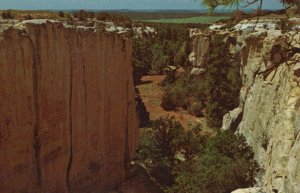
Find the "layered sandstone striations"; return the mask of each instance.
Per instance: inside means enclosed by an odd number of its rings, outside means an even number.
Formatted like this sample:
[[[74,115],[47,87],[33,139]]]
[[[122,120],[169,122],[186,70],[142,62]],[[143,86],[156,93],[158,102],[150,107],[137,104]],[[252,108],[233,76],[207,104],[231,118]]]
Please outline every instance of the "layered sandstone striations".
[[[131,61],[131,40],[120,34],[105,32],[103,28],[91,27],[69,26],[60,22],[38,21],[30,21],[7,26],[1,30],[0,48],[0,191],[4,193],[96,193],[112,189],[124,179],[129,161],[137,145],[138,134]]]
[[[240,61],[243,84],[240,94],[240,106],[224,116],[223,125],[223,129],[231,129],[245,136],[246,140],[253,149],[256,159],[261,167],[261,171],[257,185],[261,188],[263,192],[272,193],[296,193],[300,192],[300,86],[300,35],[293,31],[283,33],[279,30],[260,30],[253,32],[248,30],[243,32],[235,31],[231,32],[225,31],[201,33],[197,35],[194,43],[196,59],[194,65],[203,67],[202,63],[205,63],[205,57],[200,57],[207,54],[206,50],[212,49],[206,47],[211,44],[204,42],[213,41],[215,33],[224,34],[224,43],[227,44],[230,51]],[[197,53],[198,50],[204,50],[204,53]],[[253,188],[252,192],[257,189]],[[204,48],[197,48],[204,46]]]

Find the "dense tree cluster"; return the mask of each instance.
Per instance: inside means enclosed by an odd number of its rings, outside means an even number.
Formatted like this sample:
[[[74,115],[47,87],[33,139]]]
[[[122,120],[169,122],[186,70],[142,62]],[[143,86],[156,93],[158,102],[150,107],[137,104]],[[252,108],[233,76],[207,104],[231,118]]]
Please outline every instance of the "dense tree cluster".
[[[96,12],[81,10],[73,12],[73,17],[79,19],[77,20],[84,21],[91,17],[91,19],[95,18],[102,21],[112,21],[117,24],[120,25],[128,27],[131,27],[131,20],[127,17],[117,14],[108,13],[104,12]],[[61,14],[60,12],[59,14]]]
[[[5,10],[1,12],[1,15],[3,19],[14,19],[14,13],[13,15],[12,10]]]
[[[204,98],[202,97],[204,93],[203,94],[204,90],[202,82],[200,81],[198,77],[194,77],[189,74],[189,72],[185,72],[187,73],[180,74],[179,76],[175,77],[175,82],[174,80],[170,81],[168,81],[169,77],[174,76],[173,73],[169,73],[167,76],[165,81],[163,82],[164,94],[162,98],[162,102],[161,106],[166,110],[175,110],[178,108],[186,109],[187,110],[191,107],[192,107],[194,103],[199,102],[197,103],[202,103]]]
[[[235,135],[230,131],[222,131],[213,137],[203,136],[201,133],[201,126],[197,126],[188,131],[184,131],[182,126],[172,118],[161,119],[153,121],[152,129],[145,131],[141,140],[141,144],[136,156],[136,162],[144,165],[149,172],[166,191],[170,193],[196,193],[200,192],[207,193],[227,193],[232,191],[237,188],[250,187],[254,184],[254,177],[257,171],[257,165],[253,158],[253,154],[251,150],[246,144],[244,138]]]
[[[191,42],[189,36],[189,31],[187,25],[177,24],[161,24],[147,23],[143,25],[142,23],[143,27],[148,26],[154,27],[156,34],[148,34],[144,32],[142,36],[138,36],[134,38],[133,49],[133,62],[135,69],[134,73],[137,81],[142,75],[149,74],[161,74],[165,73],[168,66],[185,67],[190,66],[188,59],[188,55],[190,54],[191,50]],[[197,25],[200,27],[203,27],[207,25]]]
[[[206,73],[200,77],[196,77],[186,73],[182,74],[171,81],[165,81],[164,88],[164,94],[162,100],[162,107],[166,110],[175,110],[178,108],[182,108],[197,116],[201,116],[202,112],[206,115],[209,125],[213,127],[221,127],[223,116],[230,110],[238,106],[239,100],[239,93],[241,85],[241,79],[239,69],[240,69],[238,57],[232,56],[223,41],[224,37],[221,35],[216,35],[212,42],[212,48],[206,67]],[[172,79],[168,76],[173,76],[175,75],[169,74],[166,79]]]

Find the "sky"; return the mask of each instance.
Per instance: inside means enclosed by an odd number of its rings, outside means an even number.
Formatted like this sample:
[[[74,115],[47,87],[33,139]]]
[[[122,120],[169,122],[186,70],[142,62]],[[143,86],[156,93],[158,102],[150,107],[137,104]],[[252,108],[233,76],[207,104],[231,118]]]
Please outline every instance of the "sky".
[[[0,0],[0,9],[31,9],[36,10],[41,9],[45,10],[50,9],[60,10],[75,9],[131,9],[135,10],[156,9],[186,9],[190,10],[197,9],[203,9],[200,4],[200,0]],[[264,0],[264,9],[277,9],[282,7],[280,0]],[[252,6],[251,8],[256,8]]]

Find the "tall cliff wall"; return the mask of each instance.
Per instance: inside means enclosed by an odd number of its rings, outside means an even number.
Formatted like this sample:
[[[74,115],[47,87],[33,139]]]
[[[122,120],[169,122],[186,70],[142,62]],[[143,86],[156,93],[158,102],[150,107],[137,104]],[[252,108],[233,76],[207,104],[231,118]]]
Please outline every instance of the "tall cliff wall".
[[[138,134],[131,61],[131,40],[117,33],[109,33],[102,29],[70,26],[65,25],[59,22],[24,22],[2,29],[0,41],[0,193],[98,193],[113,188],[123,180],[126,174],[126,168],[137,145]]]
[[[243,80],[243,86],[240,93],[240,105],[235,109],[224,116],[223,125],[223,129],[231,129],[245,136],[246,140],[253,149],[256,159],[261,167],[261,172],[259,176],[258,183],[263,192],[272,193],[300,193],[300,84],[300,36],[295,31],[288,32],[284,34],[278,30],[260,30],[257,32],[231,32],[227,31],[211,32],[196,35],[194,43],[194,52],[195,57],[194,62],[195,67],[205,67],[205,63],[207,52],[209,46],[209,42],[213,40],[214,33],[224,34],[224,43],[228,45],[230,52],[236,55],[240,55],[239,59],[241,62],[241,73]],[[202,49],[205,53],[197,53]]]
[[[280,31],[272,31],[274,32],[252,34],[248,35],[245,39],[242,52],[242,74],[244,77],[244,85],[241,92],[241,103],[239,108],[242,109],[243,117],[238,127],[238,132],[244,135],[249,143],[253,148],[257,160],[263,169],[262,176],[262,184],[264,192],[293,193],[300,192],[300,90],[300,77],[299,73],[300,67],[300,55],[298,49],[298,54],[293,51],[300,48],[300,36],[292,32],[282,35]]]

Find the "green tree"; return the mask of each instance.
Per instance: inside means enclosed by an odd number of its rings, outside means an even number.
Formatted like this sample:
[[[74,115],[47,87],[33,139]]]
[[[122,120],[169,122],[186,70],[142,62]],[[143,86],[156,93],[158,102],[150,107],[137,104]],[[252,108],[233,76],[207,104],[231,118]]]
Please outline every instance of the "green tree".
[[[239,91],[241,86],[241,79],[239,73],[239,65],[238,61],[231,60],[231,56],[229,51],[224,44],[222,35],[217,35],[213,41],[212,47],[214,48],[210,54],[207,69],[205,81],[205,90],[207,98],[206,109],[208,124],[213,127],[220,127],[222,123],[222,119],[225,114],[230,110],[238,106]]]
[[[153,121],[152,125],[152,129],[145,133],[141,140],[139,150],[137,151],[136,158],[138,160],[147,160],[143,161],[150,171],[151,175],[159,181],[162,185],[169,186],[173,183],[172,169],[176,163],[175,156],[176,152],[178,152],[184,142],[184,130],[181,124],[174,119],[174,117],[169,117],[164,119],[162,118]]]
[[[1,12],[1,15],[3,19],[14,19],[14,13],[13,15],[12,10],[5,10]]]
[[[237,188],[248,187],[252,186],[254,182],[254,177],[259,169],[254,159],[254,155],[251,149],[247,145],[244,138],[240,136],[236,136],[232,131],[223,131],[219,132],[214,136],[209,138],[201,135],[201,126],[198,125],[188,131],[184,131],[183,127],[173,118],[169,118],[163,119],[161,118],[154,121],[151,129],[145,131],[143,136],[140,141],[140,145],[136,155],[136,162],[141,163],[146,167],[149,172],[168,193],[227,193],[232,191]]]
[[[164,110],[168,111],[172,111],[176,110],[176,97],[172,92],[165,90],[167,91],[163,94],[162,99],[161,106]]]
[[[59,17],[65,17],[65,13],[63,11],[59,11],[58,14]]]
[[[179,148],[182,142],[183,142],[183,138],[184,130],[181,124],[177,121],[176,121],[174,117],[170,117],[165,119],[161,118],[158,119],[154,121],[153,120],[152,127],[155,133],[154,137],[156,142],[157,142],[157,147],[160,147],[160,151],[159,151],[157,156],[160,157],[166,156],[169,163],[167,164],[172,165],[174,165],[174,156],[176,152]]]
[[[216,136],[209,139],[205,146],[203,151],[192,159],[190,159],[180,164],[174,169],[175,179],[175,184],[170,188],[169,192],[184,193],[188,192],[191,193],[227,193],[239,188],[252,186],[255,181],[254,177],[258,169],[257,163],[256,163],[251,149],[247,146],[243,137],[235,136],[231,131],[224,131],[218,133]]]
[[[134,71],[134,75],[135,83],[137,83],[139,82],[141,77],[147,74],[151,69],[151,62],[153,57],[150,48],[149,50],[149,45],[151,45],[151,41],[149,39],[143,38],[137,38],[133,39],[133,59]]]
[[[206,73],[200,77],[191,76],[189,73],[184,73],[177,77],[176,80],[169,81],[168,75],[165,82],[164,80],[164,93],[161,106],[166,110],[175,110],[178,108],[182,108],[188,110],[192,115],[200,116],[204,113],[207,118],[209,126],[214,127],[221,127],[223,116],[230,110],[239,105],[239,93],[241,86],[240,67],[240,63],[238,55],[234,55],[230,53],[223,41],[224,37],[221,35],[216,35],[212,41],[212,49],[209,55],[208,62],[206,65]]]

